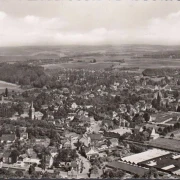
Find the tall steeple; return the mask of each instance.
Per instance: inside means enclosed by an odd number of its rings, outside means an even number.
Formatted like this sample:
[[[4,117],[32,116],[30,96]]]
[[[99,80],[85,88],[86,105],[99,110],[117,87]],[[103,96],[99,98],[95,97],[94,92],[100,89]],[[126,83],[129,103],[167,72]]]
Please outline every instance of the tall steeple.
[[[32,101],[30,108],[29,112],[30,110],[29,115],[31,120],[34,120],[35,112],[35,110],[33,106],[33,102]]]

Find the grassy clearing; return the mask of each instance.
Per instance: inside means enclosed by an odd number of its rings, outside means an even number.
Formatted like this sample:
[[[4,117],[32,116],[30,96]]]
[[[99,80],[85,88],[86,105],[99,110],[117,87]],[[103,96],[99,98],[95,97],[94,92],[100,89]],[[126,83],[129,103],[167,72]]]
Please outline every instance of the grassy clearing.
[[[4,92],[7,87],[9,91],[20,91],[23,90],[19,87],[21,86],[15,85],[17,84],[9,83],[4,81],[0,81],[0,93]]]
[[[175,139],[165,138],[157,138],[159,139],[152,140],[149,144],[155,147],[159,148],[163,148],[169,150],[176,151],[180,152],[180,141]]]

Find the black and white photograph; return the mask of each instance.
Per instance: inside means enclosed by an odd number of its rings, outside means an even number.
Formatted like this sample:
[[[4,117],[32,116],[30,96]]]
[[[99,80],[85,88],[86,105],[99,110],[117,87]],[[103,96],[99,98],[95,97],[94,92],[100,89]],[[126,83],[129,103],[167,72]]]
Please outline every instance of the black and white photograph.
[[[0,0],[0,179],[39,179],[43,178],[50,179],[168,179],[180,179],[180,1],[176,0]]]

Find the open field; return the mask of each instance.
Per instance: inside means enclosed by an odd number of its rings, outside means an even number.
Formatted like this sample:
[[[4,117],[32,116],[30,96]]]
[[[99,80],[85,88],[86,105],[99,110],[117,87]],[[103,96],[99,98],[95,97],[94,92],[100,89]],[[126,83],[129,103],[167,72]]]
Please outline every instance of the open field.
[[[47,64],[42,66],[46,69],[48,69],[46,68],[51,69],[63,68],[78,69],[84,69],[95,70],[99,70],[111,67],[113,65],[117,63],[108,63],[104,62],[90,63],[76,62],[78,63],[69,63],[53,64]]]
[[[119,68],[130,68],[137,67],[141,70],[148,68],[173,67],[171,68],[180,67],[180,59],[173,59],[169,57],[155,58],[146,57],[143,55],[147,54],[161,53],[169,51],[176,53],[179,51],[179,46],[161,46],[139,45],[123,45],[119,46],[53,46],[23,47],[8,47],[0,48],[0,62],[13,62],[17,61],[38,60],[49,60],[49,63],[44,66],[51,69],[64,67],[65,68],[80,68],[99,69],[103,69],[109,67],[113,64]],[[61,57],[65,57],[73,59],[73,63],[65,63],[61,62]],[[50,61],[56,59],[60,61],[60,63],[55,65],[51,64]],[[89,63],[92,59],[96,59],[97,63],[93,64]],[[124,59],[124,63],[120,62],[120,64],[112,61],[123,61]]]
[[[173,132],[174,136],[173,139],[179,140],[180,142],[180,130],[176,130],[176,131],[171,132],[166,135],[166,138],[170,138],[170,136]]]
[[[165,124],[173,124],[177,122],[177,121],[172,118],[175,118],[180,117],[180,113],[178,112],[169,112],[163,113],[165,112],[161,113],[162,112],[155,114],[154,114],[150,117],[152,117],[152,121],[156,123]]]
[[[7,87],[9,91],[17,91],[15,92],[19,91],[23,91],[22,90],[18,85],[11,83],[6,82],[4,81],[0,81],[0,93],[4,92]]]
[[[149,145],[151,145],[157,148],[162,148],[168,150],[180,152],[180,142],[179,140],[164,138],[160,138],[153,140],[149,142]]]

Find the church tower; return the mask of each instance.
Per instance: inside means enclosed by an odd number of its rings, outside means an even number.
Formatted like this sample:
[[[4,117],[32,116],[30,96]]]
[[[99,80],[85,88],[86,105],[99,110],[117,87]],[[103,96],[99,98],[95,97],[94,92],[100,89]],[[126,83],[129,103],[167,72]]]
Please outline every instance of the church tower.
[[[33,101],[30,107],[29,114],[30,119],[33,120],[34,120],[35,116],[35,110],[33,106]]]

